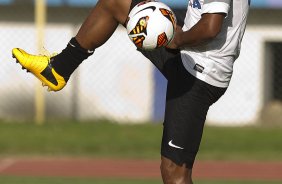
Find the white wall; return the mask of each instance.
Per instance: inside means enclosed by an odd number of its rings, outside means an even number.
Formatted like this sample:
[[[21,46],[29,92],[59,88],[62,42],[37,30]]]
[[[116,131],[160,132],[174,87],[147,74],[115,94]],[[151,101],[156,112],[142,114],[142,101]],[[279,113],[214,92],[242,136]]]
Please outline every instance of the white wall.
[[[120,121],[133,121],[140,122],[150,120],[152,111],[153,91],[153,65],[148,62],[141,54],[136,51],[127,37],[123,28],[118,28],[118,30],[108,42],[100,48],[96,50],[95,54],[82,64],[76,73],[77,80],[73,77],[67,86],[62,92],[54,93],[45,93],[46,99],[48,117],[73,117],[73,105],[77,105],[77,117],[82,120],[107,117]],[[265,64],[264,55],[264,43],[267,41],[282,41],[282,26],[277,27],[265,26],[248,26],[243,42],[242,47],[241,54],[234,67],[234,74],[229,88],[224,96],[215,104],[211,107],[207,118],[208,124],[233,126],[250,124],[254,124],[257,120],[263,107],[263,99],[264,77],[263,68]],[[11,56],[11,50],[15,47],[21,47],[32,53],[36,53],[35,40],[35,29],[33,24],[0,23],[0,30],[1,40],[0,49],[1,53],[0,58],[0,119],[31,119],[34,115],[34,93],[37,82],[31,74],[27,74],[21,70],[19,65],[15,63]],[[60,52],[66,45],[69,40],[74,34],[77,28],[67,25],[48,25],[46,29],[46,48],[52,52]]]
[[[96,50],[95,54],[82,64],[71,79],[64,90],[57,92],[45,93],[47,118],[51,119],[56,118],[72,118],[74,110],[76,108],[76,116],[80,119],[107,118],[119,121],[128,121],[141,122],[150,120],[152,110],[152,65],[148,62],[144,62],[143,56],[137,52],[122,28],[118,28],[117,32],[114,35],[105,45]],[[33,118],[34,114],[34,105],[35,87],[38,83],[34,76],[30,74],[26,74],[11,56],[11,49],[17,47],[22,48],[31,53],[38,53],[36,49],[36,34],[34,24],[18,24],[2,23],[0,26],[0,32],[2,39],[0,47],[1,52],[0,73],[0,119],[13,119],[28,120]],[[45,48],[51,52],[61,52],[65,47],[69,40],[76,32],[76,27],[68,25],[51,25],[46,26],[46,33]]]
[[[20,65],[15,63],[15,59],[12,58],[12,49],[17,47],[22,48],[31,53],[37,53],[36,44],[36,34],[34,24],[21,24],[1,23],[0,26],[1,41],[0,50],[0,84],[1,82],[0,91],[0,117],[3,119],[15,119],[24,120],[33,119],[35,110],[34,108],[35,100],[35,88],[39,83],[33,75],[27,73],[21,69]],[[67,25],[55,26],[50,25],[46,30],[46,39],[45,48],[51,48],[50,51],[54,51],[61,50],[67,42],[71,34],[72,34],[71,27]],[[50,94],[45,91],[46,99],[46,106],[52,106],[52,103],[57,101],[60,99],[64,99],[64,104],[57,103],[55,109],[66,109],[66,111],[61,111],[62,116],[69,116],[69,99],[71,85],[66,88],[65,93],[56,93],[52,95],[52,100],[49,100]]]
[[[248,26],[242,44],[241,55],[235,63],[234,70],[234,74],[229,88],[225,95],[211,108],[208,117],[209,124],[224,125],[237,125],[254,124],[259,119],[261,111],[263,107],[264,91],[264,79],[265,75],[264,70],[265,62],[270,62],[265,60],[265,42],[272,41],[270,42],[282,41],[282,26]]]
[[[152,65],[138,52],[130,41],[123,27],[119,27],[110,40],[105,44],[96,50],[93,56],[92,56],[80,67],[79,88],[80,93],[79,100],[79,115],[80,119],[90,119],[94,117],[101,117],[112,118],[119,121],[131,121],[140,122],[150,120],[152,111],[153,83],[153,78]]]

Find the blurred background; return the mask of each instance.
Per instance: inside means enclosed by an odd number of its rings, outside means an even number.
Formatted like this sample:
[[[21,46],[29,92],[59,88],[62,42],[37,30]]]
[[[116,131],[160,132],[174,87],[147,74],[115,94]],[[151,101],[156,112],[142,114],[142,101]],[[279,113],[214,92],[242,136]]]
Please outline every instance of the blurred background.
[[[76,34],[81,24],[97,1],[89,0],[0,0],[0,123],[0,156],[4,157],[25,155],[32,156],[42,155],[53,156],[64,155],[120,157],[158,158],[161,135],[161,123],[163,119],[166,87],[166,80],[146,58],[136,51],[134,46],[127,37],[126,31],[122,26],[118,27],[114,35],[77,69],[65,88],[58,92],[47,92],[47,88],[42,88],[35,77],[23,71],[11,56],[11,50],[16,47],[22,48],[31,53],[50,54],[54,52],[59,53]],[[252,0],[246,32],[242,43],[241,54],[234,66],[234,74],[226,94],[210,108],[207,119],[207,128],[199,157],[203,160],[223,160],[227,159],[238,160],[282,160],[281,128],[282,120],[282,0]],[[177,11],[183,12],[187,6],[187,0],[180,0],[174,1],[162,0]],[[117,141],[106,146],[110,141],[106,134]],[[39,123],[44,126],[32,126]]]
[[[119,27],[109,41],[104,45],[96,50],[95,54],[82,64],[72,77],[67,86],[64,90],[56,93],[43,92],[37,89],[38,82],[33,76],[21,71],[19,65],[15,64],[11,56],[11,50],[15,47],[20,47],[31,53],[40,53],[43,47],[51,53],[60,52],[77,32],[82,22],[97,1],[91,0],[46,0],[43,9],[37,6],[42,1],[20,0],[0,0],[1,61],[0,65],[1,81],[0,94],[1,98],[0,109],[0,118],[4,120],[34,120],[35,116],[40,116],[45,120],[67,119],[82,120],[105,119],[117,122],[141,123],[150,121],[159,122],[163,120],[166,81],[148,60],[137,52],[129,40],[123,27]],[[278,0],[253,0],[245,36],[242,45],[241,55],[235,64],[234,75],[227,93],[211,108],[207,118],[208,124],[230,126],[264,123],[278,124],[282,123],[281,115],[282,109],[282,67],[281,60],[282,42],[281,25],[282,3]],[[185,11],[187,0],[178,0],[177,2],[164,1],[178,11]],[[264,121],[265,117],[269,121]]]

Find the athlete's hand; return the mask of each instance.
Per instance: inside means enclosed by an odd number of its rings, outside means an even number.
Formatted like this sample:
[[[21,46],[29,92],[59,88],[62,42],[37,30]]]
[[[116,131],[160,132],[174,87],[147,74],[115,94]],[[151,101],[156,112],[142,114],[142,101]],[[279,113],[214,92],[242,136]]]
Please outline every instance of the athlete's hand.
[[[183,33],[183,31],[181,27],[177,25],[176,27],[175,34],[173,39],[169,44],[168,46],[167,44],[167,48],[172,49],[179,49],[177,48],[181,47],[181,37]]]

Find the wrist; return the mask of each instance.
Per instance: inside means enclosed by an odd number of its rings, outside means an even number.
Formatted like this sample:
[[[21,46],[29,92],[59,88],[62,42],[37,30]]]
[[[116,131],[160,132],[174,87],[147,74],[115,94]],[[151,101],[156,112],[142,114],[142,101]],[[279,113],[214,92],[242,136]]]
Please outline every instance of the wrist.
[[[176,44],[178,48],[182,46],[183,44],[183,38],[182,40],[183,36],[183,33],[178,33],[175,39],[175,44]]]

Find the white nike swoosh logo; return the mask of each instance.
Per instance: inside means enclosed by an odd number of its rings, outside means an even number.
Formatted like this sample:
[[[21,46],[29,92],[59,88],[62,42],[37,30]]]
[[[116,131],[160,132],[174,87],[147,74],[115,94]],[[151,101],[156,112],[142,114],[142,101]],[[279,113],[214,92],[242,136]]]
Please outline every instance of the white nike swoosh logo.
[[[179,149],[184,149],[184,148],[177,146],[172,143],[172,139],[168,144],[169,146]]]
[[[94,53],[94,50],[87,50],[87,53],[91,54]],[[75,48],[76,46],[69,42],[69,45]]]
[[[142,11],[149,9],[150,9],[154,12],[156,8],[155,6],[149,6],[147,7],[142,9],[134,14],[135,15],[141,12]]]

